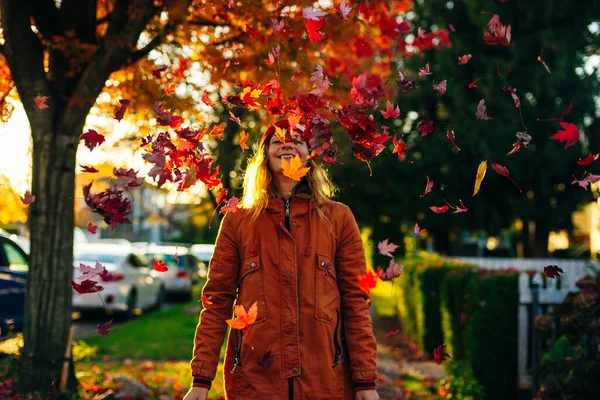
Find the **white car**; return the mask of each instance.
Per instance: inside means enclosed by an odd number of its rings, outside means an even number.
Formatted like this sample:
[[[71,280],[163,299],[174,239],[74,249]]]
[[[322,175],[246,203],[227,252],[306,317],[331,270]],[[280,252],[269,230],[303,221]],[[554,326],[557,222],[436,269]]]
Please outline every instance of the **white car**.
[[[74,310],[104,309],[107,313],[117,313],[126,318],[131,318],[140,309],[160,309],[164,302],[165,288],[163,283],[158,277],[159,272],[153,270],[135,247],[124,244],[88,243],[74,245],[74,281],[80,283],[79,279],[82,275],[80,268],[80,263],[93,267],[99,261],[115,279],[108,282],[102,281],[99,277],[95,277],[98,285],[104,287],[102,291],[95,293],[73,294],[73,306]]]
[[[212,257],[215,248],[214,244],[195,244],[190,247],[190,253],[194,255],[198,261],[199,276],[204,279],[207,275],[209,262]]]
[[[192,295],[192,287],[198,280],[198,263],[196,259],[189,251],[186,247],[171,245],[163,245],[151,244],[143,249],[143,253],[147,261],[152,265],[154,259],[164,262],[169,270],[159,273],[159,277],[164,283],[167,295],[176,295],[181,297],[186,301],[191,299]]]

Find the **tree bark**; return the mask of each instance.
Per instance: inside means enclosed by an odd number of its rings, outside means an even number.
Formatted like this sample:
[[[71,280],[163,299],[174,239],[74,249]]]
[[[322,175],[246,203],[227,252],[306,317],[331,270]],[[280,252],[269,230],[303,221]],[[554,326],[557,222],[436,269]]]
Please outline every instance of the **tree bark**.
[[[535,231],[534,238],[532,246],[532,257],[537,258],[547,258],[549,255],[548,250],[548,246],[550,229],[545,222],[536,221],[535,226]]]
[[[59,382],[71,322],[72,298],[72,289],[70,284],[73,274],[74,181],[75,173],[75,158],[78,140],[76,135],[50,131],[42,132],[33,132],[34,139],[33,158],[34,167],[33,174],[32,191],[36,196],[36,201],[29,206],[29,225],[31,238],[30,265],[27,286],[24,331],[24,345],[21,356],[21,371],[18,383],[20,392],[29,392],[33,390],[48,389],[54,381]],[[77,384],[72,375],[68,382],[68,390],[75,390]],[[71,132],[80,132],[82,127],[72,127]]]

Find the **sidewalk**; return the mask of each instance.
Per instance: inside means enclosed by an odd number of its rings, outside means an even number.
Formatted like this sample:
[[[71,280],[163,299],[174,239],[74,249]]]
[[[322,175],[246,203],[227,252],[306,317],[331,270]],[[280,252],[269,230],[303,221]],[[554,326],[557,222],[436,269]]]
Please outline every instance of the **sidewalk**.
[[[422,354],[419,349],[406,338],[402,336],[402,332],[385,337],[386,333],[400,329],[398,318],[380,317],[375,316],[373,321],[374,325],[374,331],[378,345],[377,359],[379,379],[377,383],[378,392],[382,400],[427,399],[435,399],[436,382],[445,376],[444,368]],[[423,390],[415,390],[415,387],[422,387]]]

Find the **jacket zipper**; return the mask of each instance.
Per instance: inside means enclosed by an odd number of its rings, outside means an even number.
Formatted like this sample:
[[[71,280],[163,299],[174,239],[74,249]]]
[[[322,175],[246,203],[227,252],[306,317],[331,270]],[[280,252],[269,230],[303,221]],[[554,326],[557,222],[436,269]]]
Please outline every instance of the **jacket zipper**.
[[[332,368],[336,367],[340,362],[343,362],[343,351],[341,346],[339,342],[338,341],[338,329],[340,326],[341,321],[340,314],[340,309],[336,310],[336,324],[333,336],[335,350],[334,361],[332,365]]]
[[[285,199],[284,197],[285,209],[285,215],[284,222],[286,229],[287,227],[288,232],[290,232],[290,224],[291,226],[290,217],[290,205],[291,199]],[[295,378],[292,377],[288,378],[288,400],[293,400],[294,398],[294,379]]]
[[[232,369],[230,371],[231,374],[233,374],[235,370],[238,365],[241,367],[241,343],[238,342],[238,329],[234,330],[234,361]]]

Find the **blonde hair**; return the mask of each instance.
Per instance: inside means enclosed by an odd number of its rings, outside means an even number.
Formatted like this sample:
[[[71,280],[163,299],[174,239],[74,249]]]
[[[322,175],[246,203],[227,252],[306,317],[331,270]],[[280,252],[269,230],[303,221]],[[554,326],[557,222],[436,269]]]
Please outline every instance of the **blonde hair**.
[[[249,160],[244,174],[243,187],[243,194],[240,200],[241,208],[253,210],[252,211],[254,221],[262,211],[266,209],[269,200],[277,197],[277,189],[273,181],[272,174],[268,165],[268,150],[270,140],[263,140],[254,154]],[[294,188],[292,192],[294,196],[305,198],[312,198],[316,209],[319,215],[327,220],[322,209],[330,200],[338,189],[330,179],[326,170],[311,159],[308,163],[311,168],[307,174]]]

